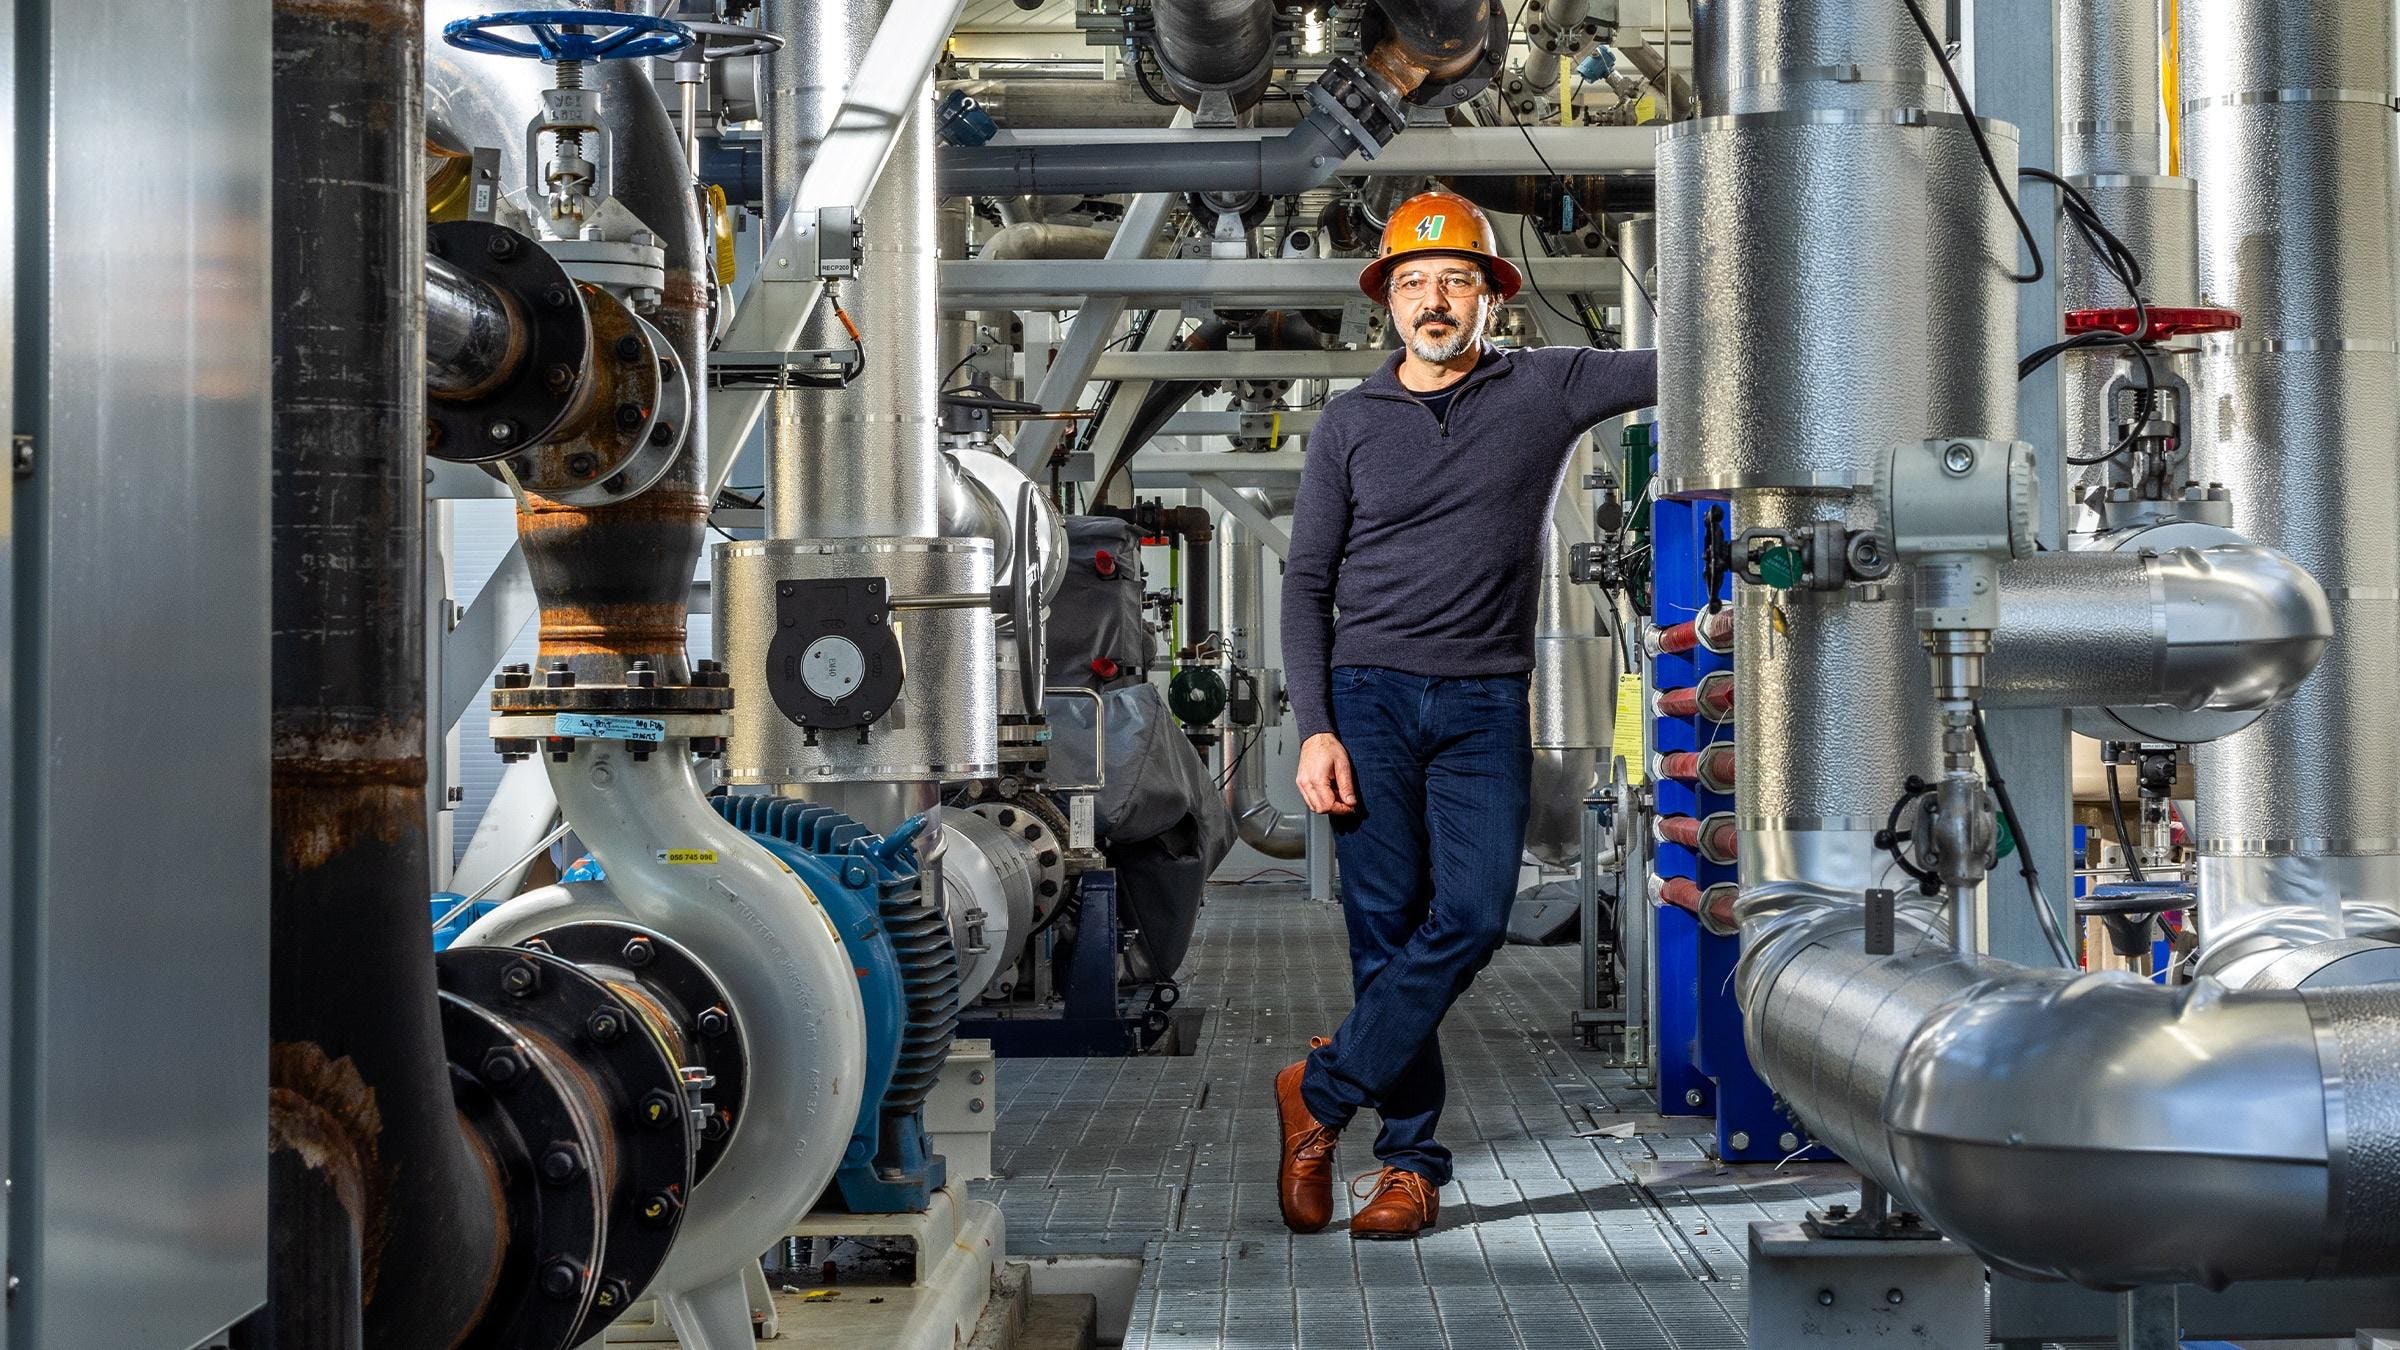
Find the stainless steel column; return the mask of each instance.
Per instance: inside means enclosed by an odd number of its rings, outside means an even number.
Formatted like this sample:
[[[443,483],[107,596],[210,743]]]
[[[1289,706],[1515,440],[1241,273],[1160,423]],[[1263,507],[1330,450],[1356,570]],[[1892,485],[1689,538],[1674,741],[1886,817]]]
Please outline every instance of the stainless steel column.
[[[2393,8],[2389,0],[2189,0],[2182,13],[2185,163],[2199,183],[2200,277],[2207,294],[2241,312],[2244,327],[2205,344],[2201,370],[2216,396],[2203,402],[2192,439],[2199,471],[2232,490],[2234,528],[2293,557],[2325,586],[2337,632],[2319,668],[2295,696],[2242,733],[2199,749],[2202,967],[2241,980],[2289,945],[2388,931],[2400,882],[2400,688],[2392,658],[2400,646],[2400,475],[2400,315],[2395,309]]]

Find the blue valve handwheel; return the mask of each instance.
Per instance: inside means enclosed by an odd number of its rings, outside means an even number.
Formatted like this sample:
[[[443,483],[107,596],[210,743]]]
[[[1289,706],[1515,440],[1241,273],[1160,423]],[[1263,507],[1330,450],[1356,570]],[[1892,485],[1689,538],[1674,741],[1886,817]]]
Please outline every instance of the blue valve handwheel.
[[[444,41],[470,52],[557,62],[583,62],[660,57],[674,54],[698,40],[692,30],[680,22],[652,15],[598,10],[546,9],[499,12],[452,21],[443,27]],[[503,37],[494,29],[525,28],[530,39]]]

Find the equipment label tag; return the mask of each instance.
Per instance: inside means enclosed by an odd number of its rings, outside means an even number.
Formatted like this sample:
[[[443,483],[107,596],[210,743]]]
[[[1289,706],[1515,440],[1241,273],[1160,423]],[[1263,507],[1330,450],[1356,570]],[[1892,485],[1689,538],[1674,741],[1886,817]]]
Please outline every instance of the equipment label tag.
[[[664,722],[655,719],[572,713],[560,713],[555,718],[556,734],[563,736],[654,743],[663,741],[665,734]]]
[[[718,850],[710,849],[683,848],[679,849],[662,849],[653,851],[658,862],[673,865],[704,864],[716,864],[719,860]]]
[[[1611,751],[1612,756],[1624,760],[1629,782],[1639,784],[1646,781],[1648,765],[1645,749],[1647,725],[1646,706],[1642,688],[1642,676],[1637,673],[1623,673],[1618,681]]]

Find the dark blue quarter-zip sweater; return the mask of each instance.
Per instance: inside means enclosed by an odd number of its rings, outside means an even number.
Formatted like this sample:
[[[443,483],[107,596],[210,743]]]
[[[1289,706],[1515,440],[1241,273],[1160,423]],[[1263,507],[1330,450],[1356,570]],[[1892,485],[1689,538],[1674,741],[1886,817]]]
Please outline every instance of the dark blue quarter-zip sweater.
[[[1507,351],[1488,345],[1439,416],[1398,380],[1399,353],[1363,383],[1330,401],[1309,439],[1282,591],[1282,634],[1288,692],[1301,738],[1332,730],[1328,672],[1335,665],[1377,666],[1421,675],[1470,677],[1525,673],[1532,669],[1539,589],[1553,504],[1577,439],[1596,423],[1656,402],[1655,352],[1558,347]]]

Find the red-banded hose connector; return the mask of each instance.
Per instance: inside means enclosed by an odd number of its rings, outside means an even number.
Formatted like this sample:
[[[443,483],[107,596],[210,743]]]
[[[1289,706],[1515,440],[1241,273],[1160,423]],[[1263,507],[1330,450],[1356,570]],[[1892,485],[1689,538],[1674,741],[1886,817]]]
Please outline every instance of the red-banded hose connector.
[[[1657,715],[1676,718],[1703,717],[1719,725],[1733,719],[1735,692],[1732,672],[1718,671],[1704,676],[1698,685],[1662,691],[1655,700],[1654,707]]]
[[[1731,864],[1737,860],[1739,833],[1734,816],[1728,812],[1718,812],[1701,819],[1686,815],[1671,815],[1658,818],[1656,828],[1657,838],[1691,849],[1705,861],[1717,865]]]
[[[1734,618],[1730,607],[1688,621],[1655,629],[1651,638],[1653,654],[1679,655],[1699,647],[1720,655],[1732,651]]]
[[[1735,906],[1740,887],[1734,882],[1722,882],[1704,887],[1692,879],[1680,877],[1661,878],[1653,876],[1651,887],[1653,898],[1659,903],[1682,909],[1693,914],[1710,933],[1729,937],[1738,931]]]
[[[1735,748],[1731,743],[1719,743],[1697,751],[1675,751],[1659,755],[1654,766],[1654,776],[1695,783],[1705,790],[1720,794],[1733,793],[1736,779]]]

